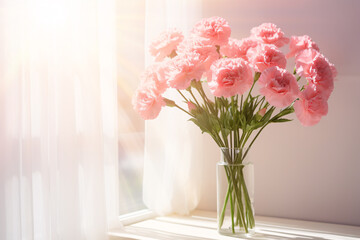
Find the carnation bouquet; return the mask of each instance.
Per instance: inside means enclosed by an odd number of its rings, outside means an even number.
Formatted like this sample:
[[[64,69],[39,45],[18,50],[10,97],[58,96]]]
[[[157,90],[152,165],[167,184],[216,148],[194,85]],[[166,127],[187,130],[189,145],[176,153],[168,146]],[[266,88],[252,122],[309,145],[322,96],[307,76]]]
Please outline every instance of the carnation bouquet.
[[[294,112],[302,125],[309,126],[317,124],[328,111],[328,100],[333,90],[337,70],[320,52],[318,45],[308,35],[286,37],[279,27],[271,23],[265,23],[253,28],[249,36],[240,40],[230,37],[231,29],[225,19],[216,17],[200,20],[186,37],[176,29],[166,31],[151,43],[150,52],[155,58],[155,63],[148,67],[142,77],[141,82],[133,98],[134,109],[145,119],[155,119],[163,107],[175,107],[187,114],[190,120],[200,128],[203,133],[209,134],[220,148],[222,153],[221,166],[228,184],[224,196],[219,196],[221,204],[218,208],[218,222],[219,232],[223,228],[225,215],[229,212],[230,225],[225,227],[232,233],[239,231],[247,233],[255,226],[253,206],[247,187],[243,171],[246,165],[246,156],[263,129],[270,124],[291,121],[286,116]],[[174,88],[183,99],[183,103],[178,103],[162,95],[169,88]],[[288,58],[295,58],[295,67],[291,67],[291,71],[286,70]],[[280,49],[289,44],[286,56]]]

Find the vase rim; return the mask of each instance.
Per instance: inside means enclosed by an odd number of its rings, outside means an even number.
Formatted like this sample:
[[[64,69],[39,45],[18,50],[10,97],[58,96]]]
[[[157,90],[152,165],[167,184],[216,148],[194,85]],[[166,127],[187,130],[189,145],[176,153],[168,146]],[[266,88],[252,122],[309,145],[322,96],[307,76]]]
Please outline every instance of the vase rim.
[[[237,163],[230,163],[222,161],[220,161],[216,164],[220,165],[224,165],[235,166],[245,166],[243,167],[253,165],[253,162]]]
[[[249,148],[247,147],[242,147],[244,148],[238,147],[220,147],[221,150],[232,149],[236,150],[245,149],[245,150]]]

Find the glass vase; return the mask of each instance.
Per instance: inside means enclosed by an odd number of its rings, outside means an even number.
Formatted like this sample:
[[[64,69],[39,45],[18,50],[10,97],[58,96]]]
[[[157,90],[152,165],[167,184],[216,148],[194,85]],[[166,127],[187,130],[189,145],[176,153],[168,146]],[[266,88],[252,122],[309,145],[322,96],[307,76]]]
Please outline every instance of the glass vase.
[[[221,160],[217,164],[217,214],[218,232],[223,235],[238,236],[249,236],[253,234],[255,225],[253,202],[254,204],[254,168],[252,163],[244,161],[244,156],[247,149],[231,148],[221,148]]]

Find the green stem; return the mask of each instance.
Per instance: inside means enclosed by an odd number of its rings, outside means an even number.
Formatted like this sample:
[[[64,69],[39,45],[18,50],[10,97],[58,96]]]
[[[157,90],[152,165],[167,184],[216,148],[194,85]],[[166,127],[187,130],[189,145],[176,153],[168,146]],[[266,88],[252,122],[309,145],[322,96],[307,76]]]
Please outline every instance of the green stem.
[[[243,108],[242,104],[243,106],[243,95],[241,95],[240,109],[240,113],[241,112]]]
[[[222,211],[220,216],[219,223],[219,228],[221,228],[223,224],[224,219],[227,205],[229,199],[230,189],[231,191],[231,186],[229,183],[228,187],[227,192],[225,199],[225,200]]]
[[[246,99],[245,100],[246,103],[248,99],[251,95],[251,93],[255,85],[255,84],[259,78],[261,74],[260,72],[256,72],[254,76],[254,80],[252,85],[250,89]]]
[[[189,91],[193,98],[197,104],[199,107],[200,105],[193,93],[190,87]]]
[[[241,147],[242,150],[244,148],[247,141],[251,135],[253,131],[250,131],[245,133],[245,139],[244,137]],[[245,156],[241,159],[243,160],[245,157]]]
[[[255,223],[252,209],[252,205],[247,188],[243,173],[241,172],[240,174],[241,180],[240,182],[243,188],[245,198],[245,202],[249,219],[249,223],[251,228],[253,228],[255,225]]]
[[[228,181],[229,185],[230,183],[232,187],[230,194],[229,192],[230,195],[232,191],[234,191],[235,197],[234,201],[235,201],[236,206],[239,210],[240,214],[240,221],[244,227],[246,233],[248,233],[248,225],[247,227],[244,211],[244,207],[242,203],[241,188],[239,189],[236,184],[235,175],[233,172],[234,170],[230,167],[224,166]]]
[[[177,90],[187,103],[188,102],[190,101],[185,97],[181,91],[177,89]]]
[[[235,229],[234,226],[235,228],[234,217],[234,206],[233,201],[232,194],[231,191],[229,195],[230,197],[230,206],[231,210],[230,208],[231,214],[232,230],[233,233],[235,233]]]
[[[263,102],[264,104],[265,97],[262,97],[262,98],[259,103],[260,103],[259,108],[260,111],[262,108]]]
[[[244,228],[246,233],[248,233],[248,227],[246,223],[244,212],[244,207],[242,203],[241,189],[237,188],[237,187],[234,175],[232,173],[230,174],[232,179],[231,179],[233,183],[234,190],[237,197],[236,200],[237,206],[240,210],[240,214],[243,224]]]
[[[231,227],[233,234],[235,231],[235,226],[238,226],[242,229],[247,233],[249,232],[249,229],[253,228],[255,225],[251,202],[247,188],[243,172],[244,166],[225,165],[224,169],[228,183],[228,186],[226,194],[224,203],[219,218],[219,228],[220,230],[224,222],[225,214],[227,208],[230,208],[231,220]],[[229,149],[227,151],[223,150],[223,153],[229,163],[233,161],[227,159],[231,156]],[[242,154],[242,152],[239,153]]]
[[[206,94],[203,89],[201,82],[198,85],[198,89],[197,87],[198,92],[202,94],[204,98],[204,99],[207,103],[211,112],[215,115],[216,115],[215,109],[213,107],[210,103],[211,102],[208,98]]]
[[[209,113],[212,112],[209,105],[208,100],[205,94],[204,96],[203,93],[197,88],[196,88],[199,94],[203,100],[204,104],[204,105],[209,112]]]
[[[192,117],[194,117],[194,115],[184,109],[176,104],[175,103],[175,107],[176,107],[182,111],[186,113]]]
[[[233,137],[233,131],[230,131],[230,142],[231,154],[231,158],[235,157],[233,155],[233,139],[232,141]]]
[[[255,136],[254,138],[248,147],[245,153],[243,158],[245,158],[248,152],[255,141],[264,128],[271,122],[269,120],[258,132]]]

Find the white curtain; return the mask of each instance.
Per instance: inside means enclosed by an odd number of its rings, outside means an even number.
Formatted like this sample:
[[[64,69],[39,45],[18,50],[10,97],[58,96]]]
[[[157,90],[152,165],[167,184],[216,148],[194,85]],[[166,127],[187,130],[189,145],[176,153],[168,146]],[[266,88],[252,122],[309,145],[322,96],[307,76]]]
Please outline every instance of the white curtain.
[[[168,108],[164,108],[156,120],[146,121],[145,136],[145,154],[143,188],[143,198],[146,205],[159,214],[167,214],[172,213],[187,214],[197,206],[200,200],[201,194],[203,162],[207,160],[203,157],[204,136],[201,135],[200,130],[188,121],[188,116],[176,109]],[[201,0],[148,0],[146,6],[146,26],[145,43],[146,65],[152,64],[152,58],[148,52],[148,48],[150,41],[163,31],[170,28],[177,28],[183,31],[185,34],[189,32],[194,24],[201,19]],[[177,97],[177,92],[168,91],[166,96],[174,100],[181,105],[182,99]]]
[[[115,54],[115,33],[114,2],[110,0],[60,0],[47,1],[43,0],[9,0],[0,2],[0,239],[5,240],[28,239],[62,239],[66,240],[85,239],[107,239],[107,228],[116,225],[117,211],[117,121]]]

